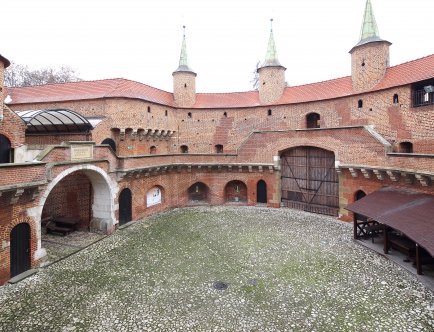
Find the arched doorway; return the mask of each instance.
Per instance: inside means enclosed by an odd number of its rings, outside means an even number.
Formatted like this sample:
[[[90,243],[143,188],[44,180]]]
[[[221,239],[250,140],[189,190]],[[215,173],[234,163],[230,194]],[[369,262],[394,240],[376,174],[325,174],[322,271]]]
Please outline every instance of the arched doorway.
[[[114,204],[116,185],[104,170],[94,165],[85,165],[81,164],[67,169],[62,172],[54,179],[50,183],[41,198],[36,211],[36,219],[43,221],[45,217],[58,216],[62,217],[81,216],[89,215],[90,220],[89,224],[85,224],[86,218],[80,220],[83,227],[89,226],[90,231],[94,231],[106,233],[110,232],[114,230],[115,217]],[[74,206],[75,197],[77,197],[78,208]],[[57,198],[56,192],[62,194]],[[67,200],[74,197],[68,204]],[[78,228],[82,228],[79,223]]]
[[[195,203],[203,203],[208,201],[208,197],[209,189],[205,184],[201,182],[198,182],[189,187],[188,192],[188,198],[190,202]]]
[[[247,202],[247,187],[243,182],[238,180],[236,180],[228,182],[225,188],[225,194],[226,202],[241,203]]]
[[[130,189],[126,188],[125,187],[120,194],[119,199],[119,225],[122,225],[132,220],[132,194]]]
[[[6,136],[0,134],[0,164],[3,163],[7,163],[11,162],[11,144],[9,140]]]
[[[257,184],[257,192],[256,190],[257,196],[257,203],[267,203],[267,186],[265,181],[261,180],[259,180]]]
[[[30,225],[26,223],[20,223],[13,228],[10,235],[10,274],[11,278],[12,278],[30,269],[31,265],[30,248]]]
[[[283,152],[281,156],[281,196],[282,206],[298,209],[310,212],[337,216],[339,209],[339,184],[338,175],[335,169],[335,157],[333,152],[318,148],[305,146],[291,149]]]
[[[110,146],[112,150],[116,153],[116,144],[114,140],[110,138],[107,138],[103,140],[101,144],[105,144]]]
[[[356,201],[361,199],[366,196],[366,193],[364,191],[360,190],[359,190],[355,193],[354,198],[355,202]],[[367,217],[360,214],[355,213],[355,216],[356,220],[363,221],[367,221]]]

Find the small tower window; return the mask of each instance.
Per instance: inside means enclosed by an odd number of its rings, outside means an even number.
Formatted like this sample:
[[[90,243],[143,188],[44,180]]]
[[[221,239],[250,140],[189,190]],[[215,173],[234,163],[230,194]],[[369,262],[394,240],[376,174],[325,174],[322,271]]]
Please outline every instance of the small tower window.
[[[149,105],[147,108],[147,112],[150,113],[151,113],[151,108]]]
[[[223,113],[224,117],[227,117],[227,112],[225,112]]]
[[[394,104],[398,104],[399,103],[399,99],[398,94],[394,94],[393,98],[393,102]]]
[[[168,116],[168,112],[169,111],[165,110],[165,116]]]
[[[181,145],[180,148],[181,153],[188,153],[188,146],[186,145]]]
[[[306,127],[309,128],[320,128],[320,115],[317,113],[310,113],[306,115]]]
[[[272,115],[272,111],[270,108],[268,111],[268,116],[271,116]]]
[[[364,100],[360,99],[358,101],[358,107],[359,109],[363,108],[363,101]]]
[[[215,152],[218,153],[223,153],[223,145],[219,144],[218,144],[216,145],[215,146]]]
[[[399,145],[399,152],[402,153],[413,153],[413,144],[411,142],[405,141],[407,142],[401,142]]]
[[[150,149],[150,154],[156,154],[157,150],[156,146],[151,146]]]
[[[187,84],[185,82],[184,87],[185,88],[187,88]]]
[[[192,118],[192,113],[190,112],[188,112],[188,118]]]

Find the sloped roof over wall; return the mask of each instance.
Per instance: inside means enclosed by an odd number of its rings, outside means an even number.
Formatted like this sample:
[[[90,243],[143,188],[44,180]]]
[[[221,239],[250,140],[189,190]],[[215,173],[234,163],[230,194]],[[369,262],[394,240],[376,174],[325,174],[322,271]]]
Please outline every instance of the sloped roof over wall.
[[[12,98],[11,105],[68,101],[108,98],[134,98],[171,107],[175,107],[173,100],[173,94],[144,84],[124,79],[106,79],[108,80],[73,82],[74,83],[51,84],[38,86],[9,88],[7,92]],[[282,96],[274,105],[302,103],[339,98],[358,94],[353,90],[351,76],[348,76],[327,81],[286,88]],[[371,92],[409,84],[429,79],[434,77],[434,54],[426,57],[388,68],[384,78]],[[237,108],[261,106],[258,91],[249,91],[245,92],[219,93],[196,93],[196,104],[191,108]]]
[[[25,123],[27,127],[26,129],[26,133],[37,133],[41,134],[50,133],[69,133],[86,132],[93,128],[89,121],[79,114],[73,111],[65,109],[56,109],[52,110],[37,110],[21,111],[17,113]]]
[[[382,188],[347,206],[347,210],[366,216],[395,229],[400,231],[424,248],[434,257],[434,195],[430,195],[401,189],[387,188]]]

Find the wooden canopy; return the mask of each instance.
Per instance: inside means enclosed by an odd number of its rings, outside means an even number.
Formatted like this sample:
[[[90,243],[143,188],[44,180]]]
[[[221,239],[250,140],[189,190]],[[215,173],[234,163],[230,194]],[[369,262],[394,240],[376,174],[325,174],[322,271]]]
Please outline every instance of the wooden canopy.
[[[360,214],[377,221],[382,224],[386,225],[403,233],[409,238],[422,247],[434,258],[434,195],[430,195],[417,192],[394,188],[382,188],[347,206],[346,209],[355,213]]]

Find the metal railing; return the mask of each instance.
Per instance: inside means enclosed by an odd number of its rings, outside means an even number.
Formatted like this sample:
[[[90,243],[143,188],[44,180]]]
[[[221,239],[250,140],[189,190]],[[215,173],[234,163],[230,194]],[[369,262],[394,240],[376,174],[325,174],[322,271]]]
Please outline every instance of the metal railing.
[[[434,104],[434,92],[426,92],[423,88],[422,90],[418,90],[413,92],[413,107],[425,106],[426,105]]]

